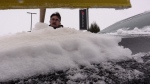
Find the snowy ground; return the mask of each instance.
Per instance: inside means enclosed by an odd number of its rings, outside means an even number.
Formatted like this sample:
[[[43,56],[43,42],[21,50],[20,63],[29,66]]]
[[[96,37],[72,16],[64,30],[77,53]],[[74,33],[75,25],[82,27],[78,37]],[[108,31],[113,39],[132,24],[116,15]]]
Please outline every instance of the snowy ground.
[[[118,43],[121,42],[121,37],[116,36],[108,34],[95,34],[87,32],[84,32],[69,28],[62,28],[54,30],[46,24],[37,23],[32,32],[22,32],[15,34],[11,35],[0,36],[0,49],[1,47],[0,54],[0,79],[1,83],[6,83],[31,84],[29,83],[42,84],[62,83],[73,84],[82,83],[89,84],[93,83],[100,84],[118,84],[116,83],[126,84],[128,83],[132,84],[132,81],[137,82],[141,80],[142,83],[144,80],[148,80],[146,76],[150,77],[145,73],[149,73],[148,69],[143,70],[139,67],[132,68],[135,66],[146,66],[145,62],[149,65],[149,60],[143,59],[150,56],[150,53],[144,53],[133,55],[130,49],[119,45]],[[129,65],[128,63],[133,63]]]

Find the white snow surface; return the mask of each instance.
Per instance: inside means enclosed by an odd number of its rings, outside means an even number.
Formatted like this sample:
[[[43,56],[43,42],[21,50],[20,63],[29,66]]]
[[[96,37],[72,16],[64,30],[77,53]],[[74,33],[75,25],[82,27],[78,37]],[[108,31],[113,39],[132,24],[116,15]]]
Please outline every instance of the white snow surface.
[[[121,35],[131,35],[129,34],[136,35],[150,35],[150,26],[146,26],[142,28],[135,27],[133,30],[128,30],[128,28],[121,28],[116,31],[118,32],[110,33],[106,33],[108,34]]]
[[[12,79],[29,77],[35,75],[39,74],[43,74],[54,71],[59,70],[65,70],[69,68],[74,68],[79,66],[77,65],[84,65],[89,66],[93,63],[98,63],[105,62],[109,60],[122,60],[127,59],[132,57],[131,54],[132,54],[131,50],[118,45],[118,44],[121,40],[121,38],[115,36],[98,34],[76,30],[71,28],[64,28],[54,29],[43,23],[37,23],[32,31],[33,32],[21,32],[14,34],[2,36],[0,36],[0,49],[1,47],[0,54],[0,81],[12,80]],[[77,73],[76,77],[82,77],[82,75]]]

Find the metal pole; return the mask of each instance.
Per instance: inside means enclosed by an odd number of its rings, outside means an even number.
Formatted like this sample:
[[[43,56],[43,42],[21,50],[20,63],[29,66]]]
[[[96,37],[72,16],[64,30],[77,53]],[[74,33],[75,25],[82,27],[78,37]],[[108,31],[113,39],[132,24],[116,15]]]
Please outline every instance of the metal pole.
[[[89,28],[89,8],[87,8],[87,31]]]
[[[45,16],[46,8],[40,8],[40,22],[43,23],[44,23]]]
[[[32,13],[31,16],[31,23],[30,32],[32,29]]]
[[[38,14],[36,13],[26,12],[29,14],[31,14],[31,22],[30,33],[32,29],[32,14]]]

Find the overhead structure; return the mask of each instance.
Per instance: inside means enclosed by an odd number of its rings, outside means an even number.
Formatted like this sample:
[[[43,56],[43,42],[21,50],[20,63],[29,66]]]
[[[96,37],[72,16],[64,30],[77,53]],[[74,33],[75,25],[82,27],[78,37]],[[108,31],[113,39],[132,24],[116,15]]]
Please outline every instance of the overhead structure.
[[[0,9],[35,9],[40,8],[40,11],[42,15],[40,15],[41,19],[40,17],[41,22],[43,19],[42,17],[46,16],[45,15],[46,8],[111,8],[122,9],[129,8],[131,7],[130,0],[0,0]]]
[[[128,0],[0,0],[0,9],[21,9],[26,8],[24,9],[35,8],[39,8],[43,7],[48,8],[127,8],[131,7],[130,1]]]

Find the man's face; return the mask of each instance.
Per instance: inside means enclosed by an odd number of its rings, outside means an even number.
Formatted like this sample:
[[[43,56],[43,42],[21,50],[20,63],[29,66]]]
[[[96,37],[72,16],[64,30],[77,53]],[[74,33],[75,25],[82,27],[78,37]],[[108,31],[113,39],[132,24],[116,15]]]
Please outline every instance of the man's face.
[[[50,25],[53,27],[57,27],[55,28],[59,27],[60,23],[60,19],[56,16],[54,16],[50,18]]]

